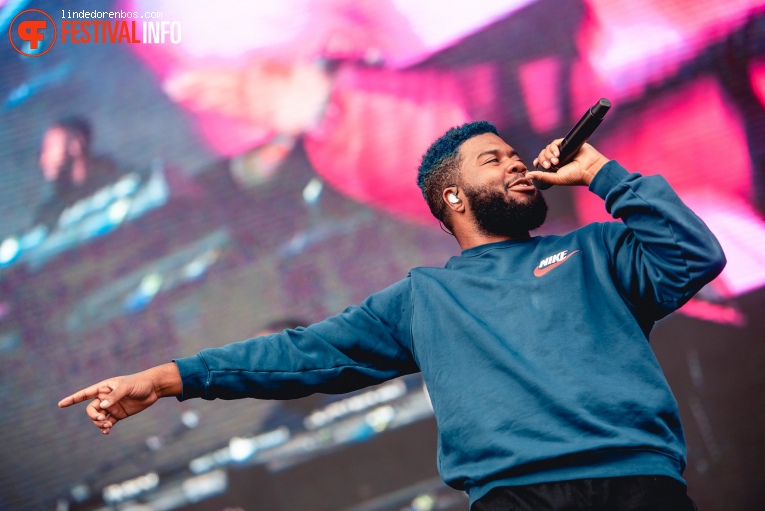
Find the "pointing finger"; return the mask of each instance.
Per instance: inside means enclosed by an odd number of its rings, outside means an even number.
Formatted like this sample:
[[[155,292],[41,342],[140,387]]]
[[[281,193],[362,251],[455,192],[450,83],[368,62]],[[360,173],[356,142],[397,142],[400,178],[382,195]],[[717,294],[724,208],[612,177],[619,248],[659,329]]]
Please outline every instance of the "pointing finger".
[[[61,400],[57,405],[61,408],[67,407],[80,402],[97,397],[101,393],[108,393],[112,391],[105,382],[100,382],[77,392]]]

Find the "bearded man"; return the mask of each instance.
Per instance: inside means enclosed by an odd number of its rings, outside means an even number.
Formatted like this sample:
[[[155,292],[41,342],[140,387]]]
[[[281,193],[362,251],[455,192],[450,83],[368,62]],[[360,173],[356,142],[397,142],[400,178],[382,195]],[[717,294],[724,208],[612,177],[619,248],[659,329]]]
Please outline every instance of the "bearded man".
[[[61,400],[60,407],[92,399],[86,410],[94,425],[107,435],[117,422],[146,408],[162,397],[292,399],[316,392],[343,393],[421,370],[429,392],[439,430],[438,468],[446,484],[469,493],[472,511],[552,509],[676,510],[693,509],[682,475],[686,463],[685,443],[676,403],[647,339],[654,323],[679,307],[722,271],[726,259],[711,231],[681,201],[662,177],[631,174],[587,144],[558,173],[530,172],[515,150],[500,138],[491,123],[472,122],[450,130],[430,146],[419,168],[418,183],[433,214],[453,233],[463,252],[441,268],[413,268],[406,278],[337,315],[312,325],[208,350],[136,374],[107,379]],[[604,200],[607,211],[622,222],[592,223],[564,236],[532,236],[528,233],[545,222],[546,205],[532,178],[557,185],[585,186]],[[547,146],[533,163],[549,169],[558,164],[560,139]]]
[[[112,159],[102,156],[91,154],[92,136],[91,124],[85,119],[80,117],[69,117],[55,122],[46,130],[41,144],[39,163],[44,177],[52,186],[52,195],[36,210],[34,225],[43,225],[50,229],[54,229],[63,211],[77,202],[91,196],[104,187],[118,181],[120,174]]]

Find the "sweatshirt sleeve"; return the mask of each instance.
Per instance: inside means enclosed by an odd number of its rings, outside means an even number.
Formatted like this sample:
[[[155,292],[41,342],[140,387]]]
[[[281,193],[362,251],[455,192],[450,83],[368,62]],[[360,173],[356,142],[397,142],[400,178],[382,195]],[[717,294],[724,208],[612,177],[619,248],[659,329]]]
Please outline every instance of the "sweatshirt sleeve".
[[[419,370],[412,357],[411,342],[411,298],[409,277],[369,297],[360,306],[351,306],[341,313],[306,328],[302,327],[202,351],[194,356],[175,360],[181,374],[183,389],[179,400],[200,397],[207,399],[235,399],[249,397],[264,399],[293,399],[319,392],[332,394],[348,392]]]
[[[610,270],[625,300],[637,316],[646,321],[656,321],[680,307],[704,286],[720,274],[726,262],[721,246],[703,221],[684,204],[662,176],[642,176],[637,173],[629,173],[613,159],[600,170],[588,188],[604,200],[607,211],[615,218],[623,221],[602,224],[602,234],[609,258]]]

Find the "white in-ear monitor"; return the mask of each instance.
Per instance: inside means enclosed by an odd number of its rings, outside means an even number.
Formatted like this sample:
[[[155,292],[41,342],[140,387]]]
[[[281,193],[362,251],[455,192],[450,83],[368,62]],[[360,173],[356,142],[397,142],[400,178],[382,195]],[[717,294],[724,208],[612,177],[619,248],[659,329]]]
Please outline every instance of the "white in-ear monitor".
[[[453,204],[456,204],[460,202],[460,200],[456,195],[452,193],[453,194],[449,194],[449,202]]]

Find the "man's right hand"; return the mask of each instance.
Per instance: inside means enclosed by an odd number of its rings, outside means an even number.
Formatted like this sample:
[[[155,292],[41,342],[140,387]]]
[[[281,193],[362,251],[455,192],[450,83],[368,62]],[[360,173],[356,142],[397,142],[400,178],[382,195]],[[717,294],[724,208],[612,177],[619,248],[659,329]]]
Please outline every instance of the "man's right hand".
[[[527,176],[542,182],[554,185],[561,185],[565,186],[580,185],[588,186],[599,171],[609,160],[595,149],[591,144],[585,143],[570,162],[554,172],[534,171],[527,172]],[[536,167],[539,162],[544,169],[549,169],[559,164],[560,148],[563,138],[555,140],[539,153],[538,157],[534,159],[532,166]]]
[[[86,408],[86,412],[93,424],[101,430],[103,434],[108,434],[118,421],[140,412],[152,405],[161,397],[181,394],[182,384],[179,372],[175,363],[169,363],[135,374],[111,378],[81,390],[61,400],[57,405],[61,408],[92,399]]]

